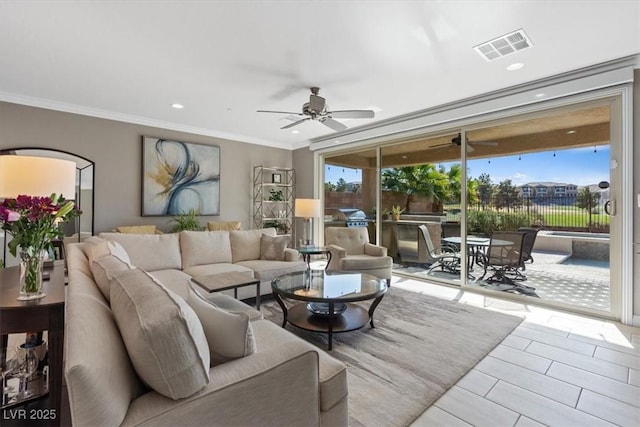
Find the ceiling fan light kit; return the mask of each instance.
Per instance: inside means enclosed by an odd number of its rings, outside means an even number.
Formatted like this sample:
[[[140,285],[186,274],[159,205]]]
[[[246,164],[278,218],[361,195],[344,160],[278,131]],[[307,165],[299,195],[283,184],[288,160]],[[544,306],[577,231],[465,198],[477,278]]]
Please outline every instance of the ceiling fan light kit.
[[[320,87],[310,87],[311,94],[308,102],[303,104],[301,113],[267,110],[257,110],[257,112],[293,115],[297,115],[303,118],[280,128],[287,129],[298,125],[309,120],[317,121],[336,131],[342,131],[348,127],[333,118],[351,119],[374,118],[375,114],[373,110],[348,110],[330,111],[325,99],[319,95]]]

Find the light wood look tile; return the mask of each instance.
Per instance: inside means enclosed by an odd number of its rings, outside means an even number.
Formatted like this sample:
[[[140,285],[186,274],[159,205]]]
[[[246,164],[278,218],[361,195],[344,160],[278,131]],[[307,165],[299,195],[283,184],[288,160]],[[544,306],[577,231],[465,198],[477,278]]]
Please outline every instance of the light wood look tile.
[[[629,376],[628,383],[632,385],[640,387],[640,371],[632,369],[630,369],[629,372]]]
[[[434,404],[439,408],[476,427],[514,426],[519,416],[516,412],[510,410],[503,406],[496,404],[473,393],[456,386],[455,386]]]
[[[603,360],[587,356],[542,343],[534,342],[527,349],[528,352],[572,366],[615,379],[626,383],[628,379],[629,369],[621,365],[616,364]]]
[[[594,354],[596,347],[595,345],[574,340],[569,340],[568,338],[545,332],[522,327],[518,327],[511,333],[514,335],[551,345],[585,355],[590,356]]]
[[[610,349],[606,348],[598,347],[594,353],[594,357],[614,363],[629,367],[640,371],[640,357]]]
[[[618,400],[635,406],[640,407],[640,387],[627,384],[593,373],[556,362],[554,362],[550,368],[547,374],[552,377]]]
[[[621,426],[629,426],[637,427],[640,423],[640,408],[619,401],[584,389],[579,400],[577,408],[578,409],[603,419],[606,419]],[[639,395],[636,399],[640,399]]]
[[[580,388],[567,383],[527,369],[522,368],[507,362],[491,357],[486,357],[477,365],[475,369],[506,382],[517,385],[522,388],[569,406],[575,407],[580,393]]]
[[[504,345],[521,350],[525,350],[532,342],[532,340],[520,337],[513,335],[509,335],[503,340],[501,344]]]
[[[527,352],[502,345],[498,345],[490,354],[492,357],[506,361],[515,365],[523,367],[544,374],[550,366],[552,361],[547,358]]]
[[[481,396],[485,396],[493,386],[497,383],[498,379],[475,369],[468,372],[456,385]]]
[[[411,424],[411,427],[472,427],[472,425],[465,422],[443,410],[434,405],[432,405],[428,410],[423,413],[420,417]]]
[[[545,427],[545,425],[529,418],[521,415],[516,424],[515,427]]]
[[[611,427],[615,425],[563,404],[513,385],[499,381],[486,397],[488,399],[523,415],[533,420],[548,426],[569,427],[567,426],[583,427],[587,426],[592,427],[606,426]],[[501,425],[494,422],[494,426]]]

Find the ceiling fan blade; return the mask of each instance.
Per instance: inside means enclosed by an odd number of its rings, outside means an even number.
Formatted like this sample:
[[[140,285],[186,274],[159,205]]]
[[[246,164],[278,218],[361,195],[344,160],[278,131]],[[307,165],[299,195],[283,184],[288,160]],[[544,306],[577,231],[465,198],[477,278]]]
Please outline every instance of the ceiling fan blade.
[[[478,145],[493,146],[497,146],[498,144],[497,142],[493,141],[473,141],[473,144]]]
[[[302,113],[296,112],[277,111],[267,110],[257,110],[257,112],[264,113],[272,113],[283,114],[302,115]]]
[[[339,111],[333,111],[326,113],[330,116],[334,118],[372,118],[375,116],[375,112],[372,110],[341,110]]]
[[[325,118],[320,120],[321,122],[332,129],[336,131],[341,131],[347,129],[347,126],[329,117],[325,117]]]
[[[281,129],[287,129],[298,125],[308,120],[310,120],[310,118],[305,118],[300,120],[299,120],[289,124],[285,126],[280,128]]]

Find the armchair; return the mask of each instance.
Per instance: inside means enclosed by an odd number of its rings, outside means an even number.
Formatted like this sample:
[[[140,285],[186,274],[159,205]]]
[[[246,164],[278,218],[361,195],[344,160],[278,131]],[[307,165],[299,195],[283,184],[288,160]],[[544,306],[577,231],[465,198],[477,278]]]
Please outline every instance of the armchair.
[[[390,286],[393,259],[387,255],[387,248],[369,243],[368,230],[363,227],[325,227],[325,244],[327,248],[331,253],[331,260],[326,270],[341,271],[356,271],[372,275],[381,278],[386,279],[387,285]]]

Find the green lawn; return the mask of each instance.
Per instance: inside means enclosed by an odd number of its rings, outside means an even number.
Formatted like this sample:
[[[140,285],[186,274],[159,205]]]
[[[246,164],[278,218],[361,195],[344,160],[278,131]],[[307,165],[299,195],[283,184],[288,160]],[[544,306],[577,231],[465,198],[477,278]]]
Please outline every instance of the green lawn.
[[[587,212],[583,209],[573,206],[552,206],[532,207],[528,208],[525,206],[510,212],[529,213],[533,222],[539,214],[541,215],[544,222],[543,226],[556,227],[577,227],[581,228],[588,227],[589,217]],[[447,221],[460,221],[460,204],[444,205],[444,208],[447,212]],[[609,215],[603,213],[591,214],[591,221],[593,226],[599,225],[604,226],[609,225],[610,221]],[[498,211],[492,208],[486,209],[501,213],[507,213],[506,209]]]

